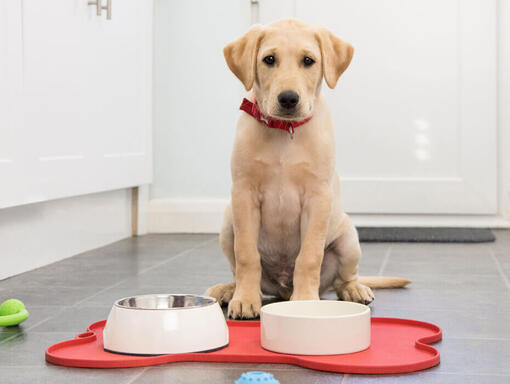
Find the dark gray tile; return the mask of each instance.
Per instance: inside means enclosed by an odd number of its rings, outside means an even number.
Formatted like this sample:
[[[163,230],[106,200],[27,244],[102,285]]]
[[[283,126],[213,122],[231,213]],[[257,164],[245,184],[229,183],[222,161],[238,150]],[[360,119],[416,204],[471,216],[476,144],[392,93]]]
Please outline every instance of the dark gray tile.
[[[136,275],[139,270],[136,266],[129,266],[121,261],[107,265],[96,265],[92,263],[84,265],[78,262],[74,263],[68,262],[63,263],[59,262],[37,270],[14,277],[4,282],[8,287],[15,288],[26,286],[33,286],[37,287],[46,286],[61,287],[65,288],[70,287],[90,287],[103,288],[119,282],[130,276]]]
[[[447,289],[462,289],[468,296],[472,291],[479,290],[505,290],[506,286],[499,274],[481,275],[462,273],[450,273],[446,274],[439,271],[436,273],[424,273],[420,270],[404,270],[400,269],[396,271],[391,266],[385,269],[384,275],[389,276],[398,276],[406,278],[412,282],[408,289],[424,289],[431,288],[440,291]]]
[[[486,254],[493,243],[391,243],[392,252],[404,252],[424,255],[424,256],[436,253],[449,254],[449,255],[456,254],[466,255],[469,254]]]
[[[154,367],[148,370],[133,382],[136,384],[151,383],[161,383],[165,382],[189,384],[218,383],[232,383],[239,378],[242,373],[249,371],[261,371],[261,365],[253,364],[185,363],[179,363],[175,364],[170,364],[164,367]],[[276,365],[270,365],[270,367],[264,366],[265,371],[272,373],[277,380],[282,384],[290,383],[294,384],[333,383],[337,383],[341,382],[343,376],[339,374],[320,372],[297,367],[292,367]]]
[[[379,306],[376,301],[372,306],[372,316],[377,317],[391,317],[411,319],[434,323],[443,329],[443,338],[493,338],[510,340],[510,312],[506,310],[498,310],[496,307],[494,311],[479,311],[474,308],[468,311],[440,310],[431,310],[425,307],[420,309],[403,307],[404,308],[386,308]]]
[[[496,238],[495,242],[490,244],[491,247],[496,250],[501,251],[510,251],[510,230],[506,229],[498,229],[496,230],[492,230]]]
[[[161,286],[167,284],[174,286],[179,284],[188,286],[196,284],[201,290],[218,283],[231,282],[232,276],[229,265],[218,244],[215,242],[203,247],[195,249],[184,255],[175,258],[161,266],[139,274],[133,279],[138,284],[144,286],[156,285]]]
[[[45,350],[50,346],[58,342],[74,338],[76,333],[62,332],[55,333],[47,332],[35,332],[29,331],[9,340],[7,340],[0,344],[0,367],[9,366],[45,366]]]
[[[359,266],[359,270],[361,275],[377,275],[379,272],[390,247],[389,243],[362,243],[361,246],[362,250],[362,254]]]
[[[467,290],[460,286],[456,289],[438,289],[432,286],[428,288],[417,289],[410,287],[402,289],[395,289],[377,290],[375,297],[374,306],[381,308],[391,309],[398,308],[416,309],[441,310],[464,311],[471,311],[475,310],[493,313],[495,308],[504,311],[510,311],[510,290]]]
[[[510,340],[470,339],[445,339],[440,343],[441,363],[435,370],[439,372],[464,374],[469,375],[505,375],[510,376],[510,345]]]
[[[510,381],[510,377],[506,376],[492,375],[475,375],[453,374],[443,374],[427,371],[397,375],[351,375],[345,380],[343,384],[359,384],[368,383],[387,384],[398,383],[421,384],[482,384],[486,383],[497,384],[505,384]]]
[[[465,253],[454,253],[445,251],[432,253],[423,252],[420,250],[411,252],[396,250],[392,248],[389,259],[384,270],[384,274],[403,274],[407,272],[412,272],[424,274],[469,274],[492,275],[498,275],[498,271],[493,261],[490,251],[486,248],[483,252]]]
[[[19,286],[7,287],[2,292],[2,297],[19,299],[24,302],[29,312],[32,306],[70,306],[79,301],[94,294],[98,291],[98,288],[94,286],[82,287],[65,287],[38,285],[21,285]]]
[[[2,383],[11,384],[67,384],[71,383],[76,384],[94,384],[101,383],[124,384],[132,380],[143,371],[143,368],[117,369],[99,369],[71,368],[56,366],[49,364],[44,367],[31,367],[27,368],[15,367],[2,367],[1,372],[1,379]]]
[[[91,307],[81,305],[77,307],[71,307],[62,309],[57,315],[42,323],[34,327],[31,331],[36,332],[73,332],[76,334],[85,332],[89,325],[97,321],[106,319],[111,308],[111,305],[100,307]]]

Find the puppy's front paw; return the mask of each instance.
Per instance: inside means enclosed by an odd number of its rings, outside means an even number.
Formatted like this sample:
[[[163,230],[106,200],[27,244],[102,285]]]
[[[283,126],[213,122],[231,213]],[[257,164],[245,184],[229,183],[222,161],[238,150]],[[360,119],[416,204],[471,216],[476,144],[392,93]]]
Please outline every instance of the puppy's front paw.
[[[260,312],[261,304],[261,299],[259,295],[254,296],[242,296],[238,297],[234,296],[230,302],[228,308],[228,313],[230,318],[237,319],[250,319],[258,317]]]
[[[364,304],[370,304],[374,299],[374,295],[372,291],[369,287],[363,285],[356,281],[351,281],[343,284],[339,287],[337,291],[337,295],[340,300],[356,302]]]

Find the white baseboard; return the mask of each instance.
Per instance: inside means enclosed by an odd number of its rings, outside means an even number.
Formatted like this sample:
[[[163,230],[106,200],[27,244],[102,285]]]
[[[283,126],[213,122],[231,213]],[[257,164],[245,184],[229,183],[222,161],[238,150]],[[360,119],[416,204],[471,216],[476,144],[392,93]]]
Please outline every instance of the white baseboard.
[[[153,199],[149,201],[147,212],[147,224],[149,233],[217,233],[220,231],[223,218],[223,213],[229,201],[225,199]]]
[[[224,210],[228,203],[227,199],[152,199],[148,205],[147,213],[148,233],[218,233],[221,227]],[[349,214],[356,226],[395,227],[461,227],[510,228],[510,220],[499,216],[459,215],[393,215],[371,214]]]

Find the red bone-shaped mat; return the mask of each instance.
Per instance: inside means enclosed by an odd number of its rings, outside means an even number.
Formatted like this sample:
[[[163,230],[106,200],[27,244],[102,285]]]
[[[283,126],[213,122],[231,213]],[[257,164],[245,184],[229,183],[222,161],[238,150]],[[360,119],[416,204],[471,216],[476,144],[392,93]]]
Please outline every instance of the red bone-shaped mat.
[[[372,318],[371,346],[367,350],[352,354],[319,356],[305,356],[274,353],[263,349],[260,345],[260,321],[228,321],[230,342],[228,347],[214,352],[148,356],[140,356],[124,355],[105,352],[103,348],[103,331],[106,321],[97,322],[90,325],[87,332],[79,335],[74,339],[55,344],[46,350],[46,360],[51,363],[65,366],[80,367],[110,368],[147,366],[174,362],[191,361],[214,362],[242,362],[291,364],[318,370],[348,373],[363,373],[376,374],[410,372],[424,369],[437,365],[440,360],[439,352],[434,348],[426,344],[435,342],[441,339],[442,335],[441,329],[434,324],[411,320],[387,318]]]

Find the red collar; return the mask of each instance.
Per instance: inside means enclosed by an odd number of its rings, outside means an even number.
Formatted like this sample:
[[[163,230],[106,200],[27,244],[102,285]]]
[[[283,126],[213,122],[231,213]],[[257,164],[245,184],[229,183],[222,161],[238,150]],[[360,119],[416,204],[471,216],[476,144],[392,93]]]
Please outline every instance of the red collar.
[[[298,122],[292,121],[287,121],[279,120],[268,118],[261,114],[255,98],[253,103],[244,97],[240,109],[244,111],[253,117],[260,122],[264,124],[270,128],[281,129],[289,132],[291,138],[293,138],[294,130],[295,128],[304,124],[311,120],[311,116],[303,120]]]

